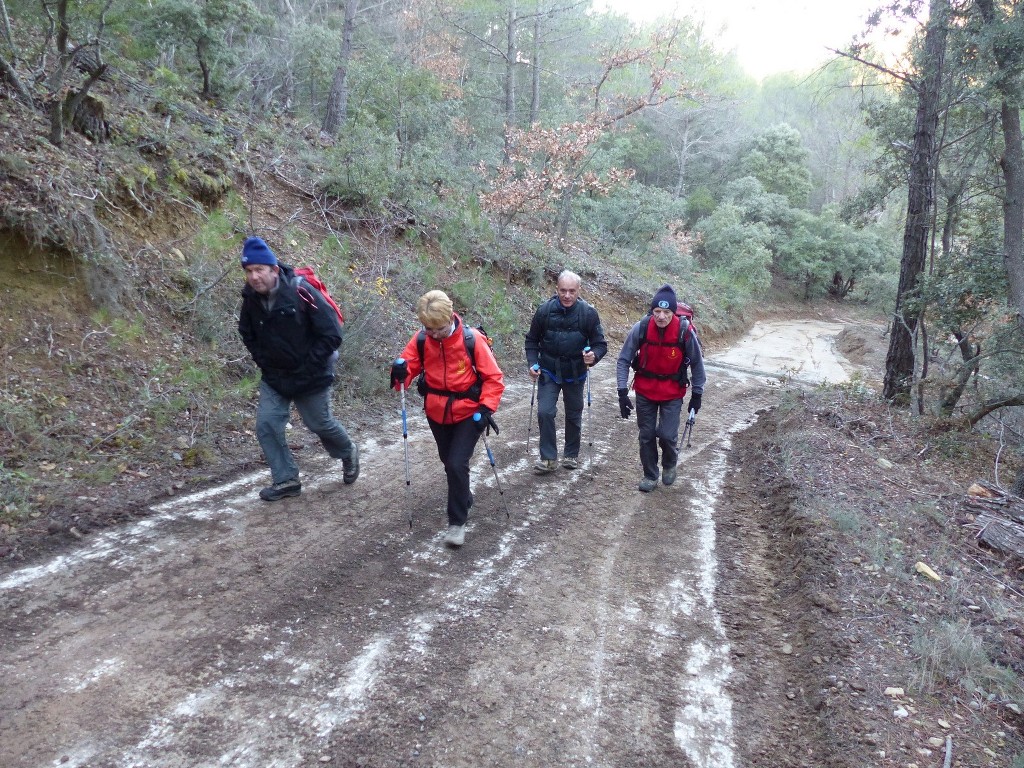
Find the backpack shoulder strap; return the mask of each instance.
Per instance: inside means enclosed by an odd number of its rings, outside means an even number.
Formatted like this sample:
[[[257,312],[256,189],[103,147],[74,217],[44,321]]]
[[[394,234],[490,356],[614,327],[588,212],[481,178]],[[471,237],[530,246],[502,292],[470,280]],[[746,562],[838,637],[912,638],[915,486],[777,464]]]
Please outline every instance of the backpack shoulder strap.
[[[680,332],[679,343],[681,347],[685,347],[686,342],[687,342],[692,334],[692,326],[688,318],[680,316]]]
[[[471,328],[463,322],[462,327],[463,331],[465,348],[472,368],[476,371],[475,358],[475,334]],[[417,352],[419,357],[421,366],[424,364],[424,354],[426,335],[426,331],[421,328],[416,337]]]
[[[417,353],[419,358],[421,369],[424,365],[424,352],[426,336],[426,331],[421,328],[416,337]]]
[[[463,322],[464,345],[471,365],[474,371],[476,370],[475,357],[475,347],[476,335],[470,327]]]
[[[643,316],[640,321],[641,331],[638,343],[638,351],[647,341],[647,333],[649,328],[649,324],[653,314],[649,312]]]

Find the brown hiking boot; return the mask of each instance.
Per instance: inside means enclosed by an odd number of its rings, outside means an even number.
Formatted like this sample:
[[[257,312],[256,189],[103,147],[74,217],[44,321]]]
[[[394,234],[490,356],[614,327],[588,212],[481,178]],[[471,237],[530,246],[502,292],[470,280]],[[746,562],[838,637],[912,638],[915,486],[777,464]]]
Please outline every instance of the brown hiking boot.
[[[537,474],[548,474],[557,470],[557,461],[554,459],[540,459],[534,466],[534,472]]]

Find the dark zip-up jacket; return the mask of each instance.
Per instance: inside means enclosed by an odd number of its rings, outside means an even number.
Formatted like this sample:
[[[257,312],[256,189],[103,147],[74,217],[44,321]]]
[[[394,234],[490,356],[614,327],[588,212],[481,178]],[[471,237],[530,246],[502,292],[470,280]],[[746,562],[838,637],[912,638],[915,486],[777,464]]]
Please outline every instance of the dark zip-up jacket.
[[[582,358],[583,349],[589,346],[595,355],[595,365],[607,352],[607,345],[597,309],[580,298],[570,308],[563,307],[557,295],[538,307],[525,338],[525,352],[529,367],[538,363],[542,371],[561,384],[586,379],[587,367]]]
[[[266,298],[257,293],[247,284],[243,289],[238,329],[243,342],[261,371],[263,380],[284,397],[295,397],[329,387],[334,381],[334,368],[342,338],[342,331],[335,311],[315,288],[294,274],[292,267],[280,264],[279,279],[272,309],[266,309]]]

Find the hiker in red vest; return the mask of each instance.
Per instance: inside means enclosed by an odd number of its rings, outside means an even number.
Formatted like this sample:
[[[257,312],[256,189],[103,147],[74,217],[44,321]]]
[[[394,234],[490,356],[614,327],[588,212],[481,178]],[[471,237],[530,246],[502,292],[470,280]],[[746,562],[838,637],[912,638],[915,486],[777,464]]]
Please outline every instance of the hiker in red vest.
[[[630,368],[635,371],[633,386],[636,397],[636,408],[639,433],[639,450],[644,476],[639,485],[639,491],[650,492],[658,486],[660,450],[660,477],[665,486],[673,484],[677,476],[678,438],[682,406],[689,385],[691,393],[687,412],[699,413],[706,377],[700,344],[695,331],[685,317],[676,316],[677,298],[671,285],[664,285],[655,293],[650,306],[650,313],[632,327],[617,360],[616,373],[621,418],[628,418],[633,409],[627,386]],[[687,379],[687,368],[693,378]]]
[[[424,329],[415,332],[392,367],[390,376],[391,388],[408,387],[420,373],[424,373],[422,384],[416,385],[424,399],[424,411],[446,473],[448,526],[445,537],[445,544],[455,547],[463,546],[469,510],[473,503],[470,482],[469,462],[482,433],[489,426],[498,432],[492,415],[498,408],[504,388],[503,375],[486,340],[477,330],[464,325],[462,320],[453,310],[453,302],[442,290],[432,290],[420,297],[415,311]]]
[[[256,423],[257,438],[272,474],[272,485],[261,490],[260,498],[269,502],[301,494],[299,472],[286,438],[286,427],[293,402],[307,428],[317,436],[330,456],[342,460],[344,484],[354,483],[359,473],[359,450],[343,427],[331,414],[330,391],[342,336],[337,312],[312,285],[296,275],[292,267],[278,262],[275,254],[261,238],[251,237],[244,242],[241,260],[246,276],[238,327],[241,338],[261,372]]]

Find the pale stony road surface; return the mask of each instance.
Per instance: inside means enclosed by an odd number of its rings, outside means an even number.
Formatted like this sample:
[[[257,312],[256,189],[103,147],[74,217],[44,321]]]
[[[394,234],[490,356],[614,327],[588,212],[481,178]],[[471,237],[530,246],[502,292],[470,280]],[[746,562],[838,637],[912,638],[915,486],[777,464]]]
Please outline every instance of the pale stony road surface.
[[[326,462],[312,446],[301,453],[303,496],[269,505],[256,497],[265,472],[161,505],[144,521],[88,537],[76,550],[0,576],[0,767],[293,766],[739,766],[746,735],[737,733],[736,715],[757,703],[729,691],[734,659],[716,592],[716,507],[729,491],[726,483],[731,442],[773,399],[772,374],[837,381],[846,368],[833,349],[839,324],[803,322],[762,326],[709,364],[705,398],[677,484],[640,494],[635,421],[617,417],[613,355],[597,366],[584,429],[583,468],[538,478],[529,471],[537,450],[536,426],[526,453],[531,391],[523,370],[509,370],[510,385],[497,418],[502,434],[489,437],[500,477],[500,493],[481,442],[474,471],[475,504],[465,546],[456,551],[442,546],[444,480],[417,396],[409,398],[411,484],[405,485],[400,420],[358,433],[363,473],[355,486],[342,485],[340,464]]]

